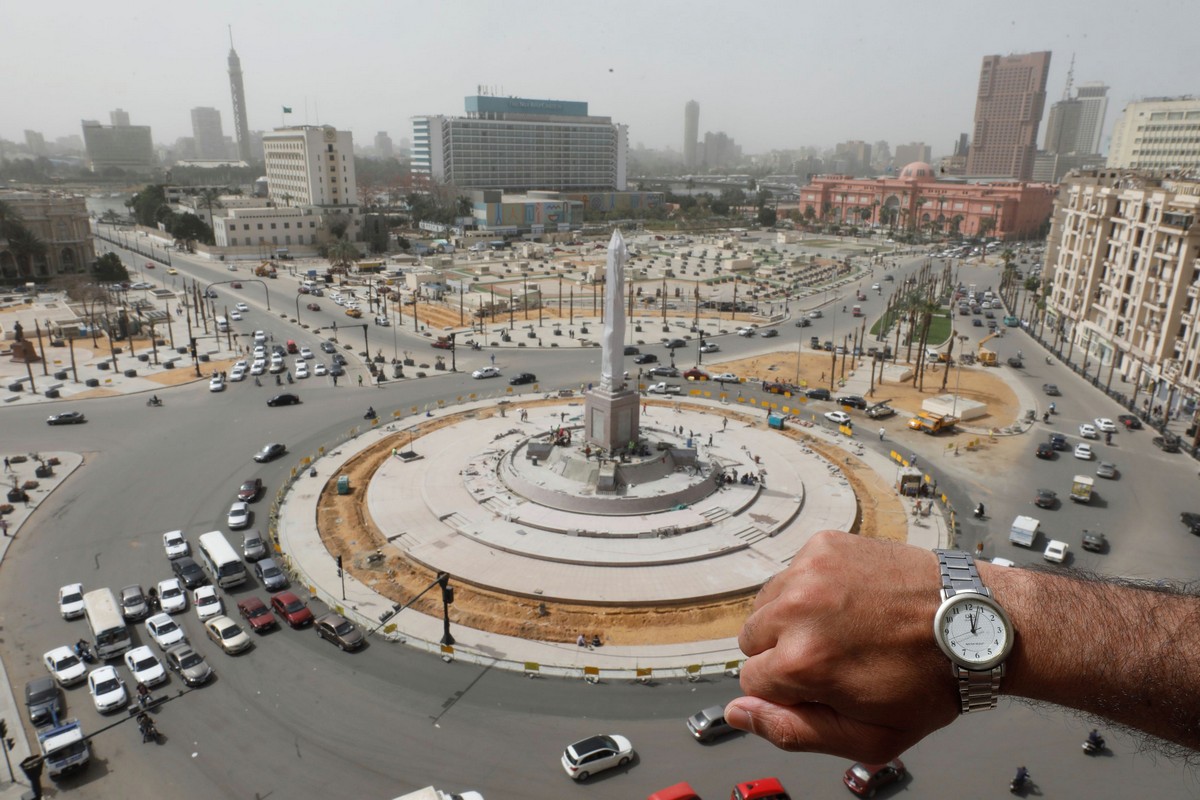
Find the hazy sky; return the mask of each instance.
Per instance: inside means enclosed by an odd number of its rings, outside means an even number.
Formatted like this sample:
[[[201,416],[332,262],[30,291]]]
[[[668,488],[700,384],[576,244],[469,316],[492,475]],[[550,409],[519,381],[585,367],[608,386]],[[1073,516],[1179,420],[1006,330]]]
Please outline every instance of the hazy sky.
[[[0,137],[22,142],[24,128],[41,131],[48,140],[79,132],[81,118],[109,123],[109,110],[125,108],[134,124],[150,124],[156,143],[191,135],[190,108],[205,105],[220,109],[225,135],[234,135],[226,61],[229,23],[242,64],[251,129],[268,129],[282,125],[281,106],[293,107],[288,123],[325,123],[353,131],[356,143],[367,144],[383,129],[397,142],[410,134],[413,114],[462,114],[464,97],[485,84],[503,95],[588,101],[590,112],[629,125],[631,143],[682,150],[684,104],[690,99],[700,102],[700,131],[726,131],[749,153],[808,145],[827,146],[848,139],[926,142],[945,155],[959,134],[971,130],[981,56],[1051,49],[1047,105],[1061,97],[1071,54],[1076,54],[1075,82],[1102,81],[1111,86],[1106,144],[1113,119],[1126,102],[1140,97],[1200,93],[1200,65],[1193,40],[1200,25],[1200,4],[1194,0],[1135,2],[1056,0],[881,2],[604,0],[595,3],[461,0],[309,2],[305,0],[206,0],[199,2],[7,0],[0,8]]]

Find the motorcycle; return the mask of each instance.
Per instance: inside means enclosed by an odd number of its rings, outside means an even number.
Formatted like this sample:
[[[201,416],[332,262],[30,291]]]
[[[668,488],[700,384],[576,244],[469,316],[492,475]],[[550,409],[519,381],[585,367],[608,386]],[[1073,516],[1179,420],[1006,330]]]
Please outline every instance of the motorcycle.
[[[1029,792],[1032,786],[1032,782],[1028,773],[1014,777],[1010,783],[1009,791],[1014,794]]]
[[[90,664],[95,662],[96,658],[87,643],[81,641],[74,644],[74,652],[83,662]]]
[[[138,723],[141,734],[143,743],[153,742],[157,743],[160,737],[160,733],[152,719],[147,715],[143,713],[138,718]]]
[[[1105,746],[1105,740],[1098,736],[1094,738],[1089,737],[1082,745],[1083,752],[1087,755],[1094,755],[1104,750]]]
[[[363,418],[367,420],[374,420],[378,417],[377,413],[373,408],[369,408],[367,412],[365,413]]]
[[[982,503],[977,505],[973,512],[973,516],[977,519],[985,519],[985,509]]]
[[[147,399],[146,404],[149,407],[160,407],[163,405],[163,401],[159,398],[155,397],[150,397],[152,398]]]

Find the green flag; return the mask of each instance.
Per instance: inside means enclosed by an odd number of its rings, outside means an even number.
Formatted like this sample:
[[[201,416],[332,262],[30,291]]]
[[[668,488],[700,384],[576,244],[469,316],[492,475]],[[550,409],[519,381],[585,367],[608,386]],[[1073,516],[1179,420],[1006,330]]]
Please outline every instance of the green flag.
[[[283,113],[288,114],[292,113],[292,109],[291,107],[283,106]]]

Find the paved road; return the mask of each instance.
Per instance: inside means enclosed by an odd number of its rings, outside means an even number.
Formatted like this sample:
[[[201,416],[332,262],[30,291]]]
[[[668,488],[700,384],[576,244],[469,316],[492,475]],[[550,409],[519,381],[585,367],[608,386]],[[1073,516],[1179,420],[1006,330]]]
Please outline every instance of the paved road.
[[[128,724],[99,737],[91,771],[62,785],[79,797],[389,797],[431,782],[450,789],[480,788],[490,800],[498,798],[635,798],[685,778],[707,797],[724,797],[733,781],[778,774],[796,797],[841,798],[842,759],[783,753],[744,735],[705,748],[690,741],[682,724],[685,715],[738,693],[731,679],[646,686],[535,680],[463,664],[450,664],[397,647],[374,644],[358,655],[341,654],[309,632],[279,631],[262,638],[250,653],[232,659],[202,640],[199,624],[189,610],[184,627],[217,669],[217,682],[167,705],[158,716],[167,744],[145,747]],[[220,530],[236,483],[255,474],[277,487],[288,462],[257,466],[249,458],[261,444],[275,439],[305,453],[359,422],[368,402],[380,410],[426,404],[486,384],[460,374],[362,389],[315,378],[296,382],[303,406],[268,410],[263,401],[276,390],[246,382],[212,395],[202,383],[168,391],[164,409],[147,409],[137,397],[90,400],[87,426],[48,429],[38,407],[0,409],[7,450],[79,450],[87,462],[34,516],[5,558],[0,591],[6,664],[15,687],[39,672],[38,654],[82,635],[83,622],[64,623],[54,612],[54,590],[77,579],[89,587],[154,582],[170,574],[158,540],[162,530]],[[1196,791],[1181,767],[1133,755],[1133,744],[1110,734],[1114,757],[1088,760],[1077,749],[1086,725],[1064,716],[1007,704],[997,713],[967,720],[927,740],[904,757],[914,775],[909,788],[931,798],[1006,796],[1006,780],[1017,763],[1026,763],[1045,795],[1119,797],[1155,792],[1174,797]],[[1113,554],[1095,559],[1111,573],[1177,576],[1195,562],[1195,540],[1183,532],[1163,497],[1192,490],[1190,462],[1153,451],[1144,433],[1118,436],[1123,480],[1101,486],[1104,506],[1042,513],[1066,531],[1101,520],[1115,542]],[[994,519],[1002,522],[1024,508],[1037,484],[1073,474],[1075,464],[1037,462],[1030,454],[1026,469],[971,476],[947,471],[948,488],[964,499],[985,496]],[[641,757],[634,765],[575,788],[562,774],[556,760],[565,742],[598,731],[619,731],[632,737]],[[505,350],[499,357],[507,371],[530,370],[557,386],[594,380],[595,367],[569,351]],[[1064,391],[1056,427],[1114,411],[1093,391],[1060,376]],[[816,332],[787,326],[776,341],[722,337],[724,356],[777,349],[781,340]],[[91,731],[102,724],[82,688],[68,691],[68,707]],[[242,328],[271,327],[280,339],[284,327],[277,317],[255,310]],[[1153,476],[1155,490],[1138,501],[1132,487]],[[260,590],[250,585],[229,594],[229,603]],[[1032,369],[1024,380],[1038,386],[1045,378]]]

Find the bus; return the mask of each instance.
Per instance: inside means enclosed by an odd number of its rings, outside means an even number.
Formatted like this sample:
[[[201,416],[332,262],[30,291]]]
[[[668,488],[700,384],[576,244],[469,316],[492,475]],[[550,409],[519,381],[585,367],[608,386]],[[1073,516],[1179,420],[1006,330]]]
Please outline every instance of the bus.
[[[200,535],[198,550],[201,563],[213,582],[222,588],[226,588],[242,584],[247,578],[244,564],[236,552],[220,531],[213,531]]]
[[[224,316],[216,318],[216,327],[218,332],[224,333],[229,331],[229,324],[228,319]]]
[[[84,614],[92,636],[97,657],[101,659],[107,659],[120,655],[131,646],[130,634],[114,594],[107,588],[91,590],[84,595]]]

